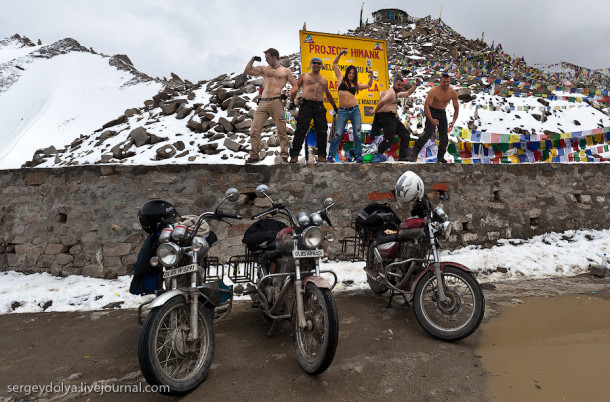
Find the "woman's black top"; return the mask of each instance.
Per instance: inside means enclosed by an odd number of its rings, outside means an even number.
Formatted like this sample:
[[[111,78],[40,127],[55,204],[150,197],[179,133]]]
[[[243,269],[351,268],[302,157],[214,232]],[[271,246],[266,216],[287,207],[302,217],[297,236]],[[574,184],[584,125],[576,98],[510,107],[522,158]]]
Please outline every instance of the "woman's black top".
[[[347,85],[344,81],[339,85],[338,90],[348,91],[353,95],[355,95],[357,89],[355,86],[349,87]]]

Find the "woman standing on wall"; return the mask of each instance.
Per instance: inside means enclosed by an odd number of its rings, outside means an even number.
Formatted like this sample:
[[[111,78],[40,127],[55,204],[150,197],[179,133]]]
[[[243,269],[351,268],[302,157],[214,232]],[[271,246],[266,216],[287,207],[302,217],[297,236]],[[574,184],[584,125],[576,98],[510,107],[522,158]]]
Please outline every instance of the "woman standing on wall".
[[[340,84],[338,88],[339,108],[336,121],[336,129],[332,139],[328,155],[328,162],[335,162],[335,158],[338,151],[339,144],[348,121],[352,123],[354,140],[354,155],[357,161],[362,161],[361,152],[362,147],[361,128],[361,118],[360,109],[355,95],[361,90],[371,88],[373,81],[372,69],[368,68],[369,80],[367,84],[358,83],[358,76],[356,67],[353,65],[348,66],[344,77],[338,65],[340,57],[348,53],[347,49],[343,49],[336,57],[333,62],[333,67],[337,80]]]

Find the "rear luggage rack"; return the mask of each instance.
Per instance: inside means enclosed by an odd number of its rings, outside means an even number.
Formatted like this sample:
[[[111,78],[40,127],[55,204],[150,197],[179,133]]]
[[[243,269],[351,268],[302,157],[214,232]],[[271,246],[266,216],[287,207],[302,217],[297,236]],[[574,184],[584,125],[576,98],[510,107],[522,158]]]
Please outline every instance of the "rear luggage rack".
[[[245,246],[245,255],[231,256],[228,262],[228,277],[235,283],[246,283],[255,282],[256,272],[258,258],[256,258],[254,253]]]

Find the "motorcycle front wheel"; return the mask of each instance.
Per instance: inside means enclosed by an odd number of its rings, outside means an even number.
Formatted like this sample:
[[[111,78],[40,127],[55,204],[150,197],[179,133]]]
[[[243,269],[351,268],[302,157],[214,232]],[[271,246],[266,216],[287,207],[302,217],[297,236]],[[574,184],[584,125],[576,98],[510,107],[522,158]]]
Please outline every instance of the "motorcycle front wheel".
[[[481,323],[484,313],[484,297],[481,287],[472,274],[456,267],[446,266],[442,274],[445,286],[443,291],[448,299],[448,303],[440,303],[438,298],[436,277],[433,272],[429,272],[420,279],[415,289],[413,302],[416,318],[425,331],[437,338],[448,341],[455,341],[466,337],[473,333]]]
[[[200,306],[198,317],[198,338],[192,341],[188,340],[190,325],[190,314],[189,307],[182,296],[177,296],[167,301],[163,306],[155,308],[151,311],[142,328],[139,339],[138,352],[140,368],[145,378],[150,385],[160,386],[158,391],[164,394],[175,395],[188,393],[198,386],[205,378],[210,368],[215,348],[215,336],[211,312],[206,307]]]
[[[367,272],[367,281],[371,289],[374,293],[379,295],[385,293],[388,289],[381,277],[375,278],[371,276],[378,272],[382,269],[381,265],[377,260],[374,255],[374,250],[376,246],[373,242],[369,247],[367,251],[365,272]]]
[[[298,323],[296,302],[294,306],[291,319],[294,345],[299,365],[307,373],[313,375],[324,372],[330,365],[334,357],[338,341],[338,318],[336,305],[329,289],[319,288],[309,281],[306,286],[303,298],[303,303],[305,319],[308,324],[306,328],[300,328]]]

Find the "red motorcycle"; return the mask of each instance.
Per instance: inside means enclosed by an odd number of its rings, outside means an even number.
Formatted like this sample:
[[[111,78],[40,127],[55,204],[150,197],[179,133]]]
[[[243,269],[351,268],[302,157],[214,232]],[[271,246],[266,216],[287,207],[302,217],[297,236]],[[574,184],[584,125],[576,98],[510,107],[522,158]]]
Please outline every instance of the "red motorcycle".
[[[449,341],[458,340],[470,335],[478,328],[484,315],[485,303],[481,287],[470,270],[463,265],[453,262],[441,261],[439,251],[442,239],[448,239],[451,227],[447,214],[439,207],[434,208],[430,200],[424,193],[423,181],[414,173],[407,170],[399,179],[396,186],[396,196],[399,201],[405,203],[415,201],[411,211],[411,217],[402,221],[387,205],[382,211],[363,211],[357,219],[356,226],[362,242],[366,248],[366,272],[369,285],[375,294],[382,294],[391,290],[389,304],[395,294],[402,295],[406,303],[412,302],[417,320],[426,332],[437,338]]]

